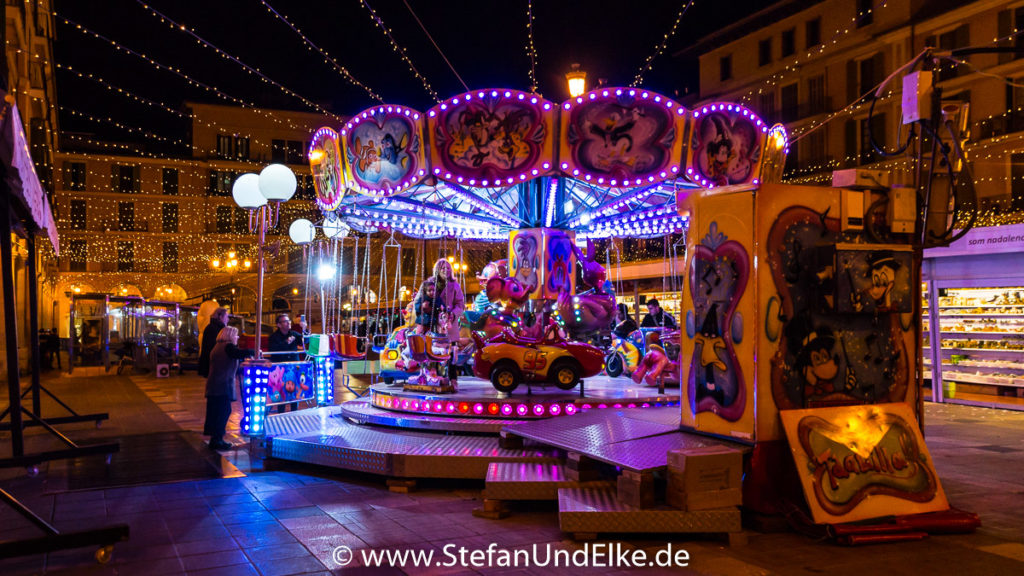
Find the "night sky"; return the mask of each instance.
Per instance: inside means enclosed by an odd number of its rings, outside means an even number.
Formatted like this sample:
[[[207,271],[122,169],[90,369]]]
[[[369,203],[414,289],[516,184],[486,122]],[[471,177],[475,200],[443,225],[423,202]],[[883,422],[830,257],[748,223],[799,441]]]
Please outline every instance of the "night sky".
[[[55,61],[81,72],[98,75],[119,88],[178,109],[185,100],[225,102],[169,72],[161,70],[63,22],[65,18],[240,99],[262,106],[313,111],[299,100],[262,81],[160,20],[136,0],[56,0]],[[622,2],[535,0],[533,6],[539,92],[556,102],[568,97],[564,75],[574,61],[582,64],[591,87],[602,77],[610,85],[628,85],[667,32],[684,2],[660,0]],[[171,19],[194,30],[202,38],[306,98],[338,114],[349,115],[376,103],[366,92],[346,81],[322,56],[306,48],[299,36],[269,12],[262,0],[152,0],[146,3]],[[470,89],[500,86],[528,90],[530,61],[527,52],[527,1],[406,0]],[[425,110],[435,103],[358,0],[305,1],[267,0],[268,4],[296,25],[306,36],[388,102]],[[126,130],[84,119],[75,113],[104,117],[169,138],[185,138],[186,120],[111,92],[100,84],[60,69],[56,72],[62,131],[95,134],[97,139],[136,141],[140,139]],[[751,1],[695,0],[667,48],[644,78],[643,85],[661,93],[680,96],[697,88],[695,58],[685,62],[671,56],[697,39],[767,3]],[[404,0],[372,0],[368,1],[419,70],[442,99],[466,91],[413,18]]]

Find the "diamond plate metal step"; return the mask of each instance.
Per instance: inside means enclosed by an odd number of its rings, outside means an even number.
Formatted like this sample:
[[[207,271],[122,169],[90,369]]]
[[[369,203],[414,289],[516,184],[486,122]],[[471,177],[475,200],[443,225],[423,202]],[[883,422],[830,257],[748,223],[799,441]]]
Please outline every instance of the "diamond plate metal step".
[[[664,506],[647,509],[634,508],[618,501],[614,490],[607,489],[603,490],[582,488],[564,488],[558,490],[559,524],[563,532],[580,534],[619,533],[733,533],[742,531],[740,510],[735,507],[696,511],[684,511]]]
[[[557,500],[559,488],[570,488],[614,489],[616,483],[611,480],[601,480],[580,482],[567,479],[564,465],[559,463],[494,463],[490,464],[487,471],[486,484],[483,494],[484,499],[505,500]]]

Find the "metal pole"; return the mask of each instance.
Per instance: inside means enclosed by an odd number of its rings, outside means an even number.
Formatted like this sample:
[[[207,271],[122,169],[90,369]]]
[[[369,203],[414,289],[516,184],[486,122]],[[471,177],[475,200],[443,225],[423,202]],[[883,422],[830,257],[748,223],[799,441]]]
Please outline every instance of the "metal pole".
[[[0,192],[0,265],[2,265],[2,282],[6,353],[11,429],[12,454],[15,459],[24,456],[23,426],[22,421],[17,338],[17,321],[15,305],[15,292],[13,274],[13,259],[11,247],[11,221],[10,190],[6,182],[6,169],[0,165],[0,180],[2,188]]]
[[[29,333],[31,357],[30,364],[33,414],[41,416],[40,387],[40,356],[38,316],[38,294],[36,256],[36,243],[34,235],[30,232],[27,236],[27,249],[28,253],[27,266],[27,274],[29,317]]]
[[[256,325],[255,336],[256,340],[255,353],[255,359],[262,359],[262,314],[263,292],[264,270],[264,246],[265,236],[270,207],[268,203],[258,209],[258,254],[257,256],[258,266],[256,310]]]

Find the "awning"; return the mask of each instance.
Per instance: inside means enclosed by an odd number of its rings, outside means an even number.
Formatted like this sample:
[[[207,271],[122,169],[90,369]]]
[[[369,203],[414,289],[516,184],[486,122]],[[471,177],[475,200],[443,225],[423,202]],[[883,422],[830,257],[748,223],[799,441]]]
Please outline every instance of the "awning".
[[[49,238],[55,252],[59,253],[58,233],[49,201],[36,173],[18,109],[13,100],[8,98],[5,92],[0,91],[3,98],[0,114],[0,160],[6,169],[6,182],[14,198],[23,210],[15,210],[26,213],[31,219],[30,233],[38,230],[46,234]]]

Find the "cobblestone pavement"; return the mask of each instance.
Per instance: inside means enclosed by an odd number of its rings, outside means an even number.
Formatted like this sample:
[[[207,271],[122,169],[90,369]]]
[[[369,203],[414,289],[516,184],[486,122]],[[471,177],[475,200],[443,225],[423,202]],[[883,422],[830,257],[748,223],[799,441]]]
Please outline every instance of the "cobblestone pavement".
[[[225,477],[77,491],[69,489],[78,461],[56,461],[43,466],[38,476],[27,476],[24,469],[0,470],[0,485],[63,530],[122,523],[131,525],[130,541],[116,545],[113,560],[105,566],[93,562],[93,549],[84,548],[0,561],[0,575],[13,576],[32,574],[219,575],[263,575],[367,573],[447,574],[451,573],[538,574],[556,571],[550,567],[515,568],[493,567],[372,568],[363,566],[358,551],[389,548],[430,551],[445,561],[444,546],[451,544],[484,551],[492,542],[509,551],[541,544],[543,549],[576,551],[582,547],[560,532],[554,503],[515,508],[511,518],[491,521],[473,517],[470,510],[480,506],[482,482],[426,481],[413,494],[390,494],[380,477],[302,466],[268,472],[251,462],[243,448],[218,457],[204,448],[200,435],[205,404],[201,379],[188,375],[159,380],[142,376],[63,377],[47,379],[44,384],[79,412],[110,411],[111,419],[98,428],[83,424],[61,426],[63,432],[83,443],[135,435],[178,432]],[[625,550],[646,550],[652,555],[669,544],[689,551],[690,564],[664,573],[744,575],[757,574],[1024,574],[1024,413],[963,406],[926,405],[926,439],[951,504],[980,514],[984,525],[976,534],[937,536],[911,543],[847,549],[792,533],[751,533],[747,546],[729,547],[713,537],[667,536],[617,541]],[[0,507],[0,541],[39,535],[36,529],[5,507]],[[28,438],[28,451],[52,447],[53,440],[33,429]],[[356,560],[343,570],[334,555],[337,545],[356,550]],[[618,573],[621,568],[557,569],[561,573]],[[237,402],[228,439],[237,444]],[[44,402],[44,414],[56,415],[56,405]],[[6,454],[9,436],[0,436]]]

